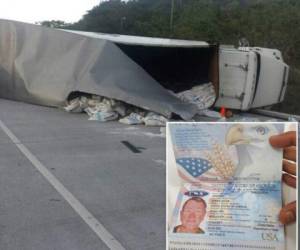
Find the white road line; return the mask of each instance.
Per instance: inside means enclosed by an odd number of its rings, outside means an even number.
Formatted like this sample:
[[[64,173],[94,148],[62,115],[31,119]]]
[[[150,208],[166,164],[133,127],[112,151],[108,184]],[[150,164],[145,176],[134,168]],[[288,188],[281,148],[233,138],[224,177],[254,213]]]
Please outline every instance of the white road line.
[[[89,226],[107,246],[111,249],[117,250],[121,250],[125,249],[105,228],[74,196],[71,192],[67,190],[61,182],[35,157],[26,146],[22,144],[20,140],[16,137],[4,123],[0,119],[0,126],[2,129],[12,141],[33,165],[46,179],[57,191],[70,205],[78,214]]]

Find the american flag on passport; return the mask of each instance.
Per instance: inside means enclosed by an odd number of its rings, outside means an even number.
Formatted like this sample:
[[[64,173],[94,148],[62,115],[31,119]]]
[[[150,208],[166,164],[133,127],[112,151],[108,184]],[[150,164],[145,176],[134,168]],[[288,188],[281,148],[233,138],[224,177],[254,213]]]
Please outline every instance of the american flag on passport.
[[[192,182],[190,183],[201,181],[201,177],[205,172],[207,177],[216,177],[217,175],[213,173],[208,174],[207,171],[211,169],[213,167],[211,162],[208,160],[203,158],[195,157],[180,157],[182,158],[177,158],[176,161],[179,166],[178,168],[179,174],[181,178],[188,182]]]

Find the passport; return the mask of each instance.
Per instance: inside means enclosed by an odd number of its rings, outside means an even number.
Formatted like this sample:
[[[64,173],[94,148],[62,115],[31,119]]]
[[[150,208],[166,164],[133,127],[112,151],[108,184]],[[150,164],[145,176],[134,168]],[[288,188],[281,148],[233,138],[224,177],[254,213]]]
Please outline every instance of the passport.
[[[172,183],[172,178],[168,178],[167,193],[171,195],[178,191],[174,202],[169,203],[169,209],[172,213],[168,222],[168,248],[176,250],[183,249],[212,250],[247,249],[256,250],[284,250],[284,227],[279,221],[279,213],[282,207],[282,196],[281,183],[283,150],[273,148],[269,143],[269,137],[284,132],[284,123],[168,123],[167,128],[169,135],[167,145],[173,148],[175,159],[174,164],[168,164],[168,175],[175,176],[181,181],[176,184]]]

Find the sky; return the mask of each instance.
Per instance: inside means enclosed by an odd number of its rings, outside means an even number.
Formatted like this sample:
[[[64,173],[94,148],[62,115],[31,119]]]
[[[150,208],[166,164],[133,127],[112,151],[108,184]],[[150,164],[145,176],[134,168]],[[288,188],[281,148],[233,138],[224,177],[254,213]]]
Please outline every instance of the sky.
[[[82,16],[89,10],[104,0],[0,0],[0,19],[7,19],[25,22],[32,23],[48,20],[61,20],[67,22],[75,22],[81,19]]]

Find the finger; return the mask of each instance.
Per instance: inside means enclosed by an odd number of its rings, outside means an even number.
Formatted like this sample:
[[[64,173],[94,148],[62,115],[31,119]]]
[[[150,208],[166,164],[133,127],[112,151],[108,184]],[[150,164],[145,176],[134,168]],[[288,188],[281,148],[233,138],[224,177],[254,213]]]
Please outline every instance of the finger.
[[[279,216],[279,220],[284,224],[288,224],[296,221],[296,201],[293,202],[288,204],[281,209]]]
[[[289,174],[296,176],[296,164],[287,160],[284,159],[283,162],[283,171],[287,172]]]
[[[294,188],[296,188],[296,178],[288,174],[283,174],[282,179],[288,186],[290,186]]]
[[[278,148],[282,148],[292,146],[296,146],[296,133],[295,131],[291,131],[282,134],[270,137],[269,141],[272,146]]]
[[[292,146],[290,147],[284,148],[283,158],[284,156],[284,158],[292,161],[296,161],[296,147]]]

